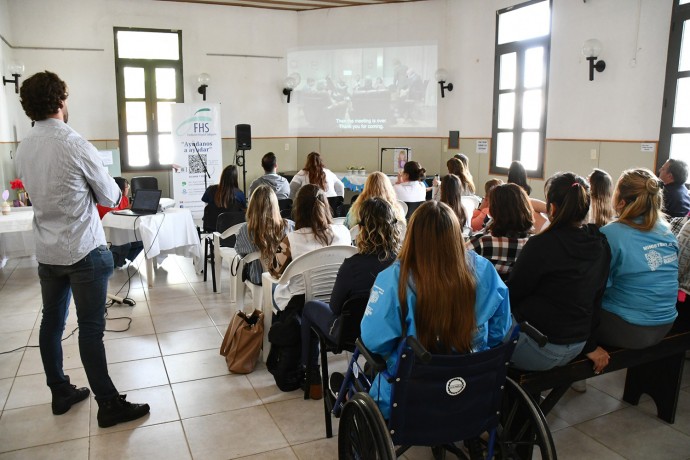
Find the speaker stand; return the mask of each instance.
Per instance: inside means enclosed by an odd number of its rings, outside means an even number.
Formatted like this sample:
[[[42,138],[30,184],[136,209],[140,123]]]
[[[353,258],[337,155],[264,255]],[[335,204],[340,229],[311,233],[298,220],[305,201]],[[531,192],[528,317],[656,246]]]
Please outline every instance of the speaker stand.
[[[243,190],[246,198],[247,195],[246,178],[245,153],[245,150],[244,149],[240,150],[236,150],[235,157],[235,162],[237,166],[241,166],[242,168],[243,186]]]

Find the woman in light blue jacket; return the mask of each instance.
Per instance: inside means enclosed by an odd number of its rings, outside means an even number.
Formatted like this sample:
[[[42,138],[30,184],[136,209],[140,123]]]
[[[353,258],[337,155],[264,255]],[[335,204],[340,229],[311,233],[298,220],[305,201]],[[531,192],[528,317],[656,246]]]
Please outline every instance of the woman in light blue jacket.
[[[444,203],[429,201],[419,207],[411,219],[398,261],[377,275],[361,325],[361,337],[367,349],[386,358],[389,372],[395,369],[397,361],[395,352],[402,335],[401,317],[405,318],[407,334],[415,337],[429,352],[441,354],[478,352],[500,344],[512,326],[507,288],[489,261],[471,252],[465,252],[462,239],[458,237],[461,228],[455,213]],[[376,378],[370,392],[386,419],[390,416],[390,384],[384,379]]]

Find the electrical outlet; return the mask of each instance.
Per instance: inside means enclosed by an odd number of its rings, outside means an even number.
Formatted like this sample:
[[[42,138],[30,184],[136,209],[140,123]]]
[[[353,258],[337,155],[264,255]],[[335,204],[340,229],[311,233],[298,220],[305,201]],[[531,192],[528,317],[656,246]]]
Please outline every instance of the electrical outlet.
[[[448,151],[448,146],[449,145],[445,144],[443,146],[443,151],[444,153]]]
[[[590,151],[590,155],[592,160],[596,160],[597,158],[597,149],[591,149]]]
[[[285,143],[284,148],[285,151],[289,151],[290,147],[290,144],[289,143]]]

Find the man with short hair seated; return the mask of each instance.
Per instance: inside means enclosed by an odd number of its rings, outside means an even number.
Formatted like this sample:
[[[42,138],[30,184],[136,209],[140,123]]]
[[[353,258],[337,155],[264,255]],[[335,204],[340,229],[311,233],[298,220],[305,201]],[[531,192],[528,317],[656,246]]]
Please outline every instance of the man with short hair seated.
[[[262,157],[261,165],[266,173],[252,182],[249,189],[249,194],[250,198],[255,189],[260,185],[265,184],[271,187],[275,192],[278,200],[289,198],[290,192],[290,188],[287,179],[277,174],[277,160],[276,156],[273,152],[269,152]]]
[[[663,211],[670,217],[683,217],[690,213],[690,194],[685,184],[688,178],[688,165],[683,161],[669,158],[659,170],[659,178],[663,183]]]

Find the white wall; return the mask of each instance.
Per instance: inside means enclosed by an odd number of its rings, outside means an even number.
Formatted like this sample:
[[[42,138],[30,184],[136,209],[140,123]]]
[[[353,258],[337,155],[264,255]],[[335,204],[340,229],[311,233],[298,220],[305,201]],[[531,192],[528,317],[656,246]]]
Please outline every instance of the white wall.
[[[0,94],[0,142],[14,141],[13,134],[13,119],[14,107],[17,103],[17,97],[14,92],[14,85],[1,87]],[[11,43],[12,34],[10,17],[8,13],[8,7],[7,0],[0,0],[0,34]],[[6,71],[8,66],[13,60],[13,51],[5,42],[0,41],[0,73],[6,77],[10,76]]]
[[[237,58],[206,56],[211,53],[266,55],[284,57],[286,48],[296,43],[296,13],[260,9],[133,0],[64,0],[47,2],[43,0],[10,1],[7,7],[14,29],[12,46],[27,46],[104,49],[100,51],[15,50],[16,58],[24,61],[27,76],[45,69],[57,72],[70,88],[70,124],[88,139],[118,139],[114,61],[113,26],[182,29],[185,102],[199,101],[197,77],[200,72],[210,73],[212,80],[208,89],[208,100],[222,102],[222,136],[234,136],[234,124],[251,123],[254,136],[269,136],[287,131],[287,109],[280,90],[285,74],[285,59]],[[22,125],[19,130],[20,139],[29,127]]]
[[[596,0],[587,2],[564,0],[556,0],[554,4],[547,137],[553,138],[658,140],[659,135],[661,111],[672,4],[672,0]],[[588,62],[581,54],[582,43],[589,38],[599,39],[604,47],[600,57],[606,62],[606,70],[600,74],[595,71],[594,81],[588,81]],[[637,38],[638,6],[639,10],[639,42]],[[630,62],[636,56],[636,65]]]

